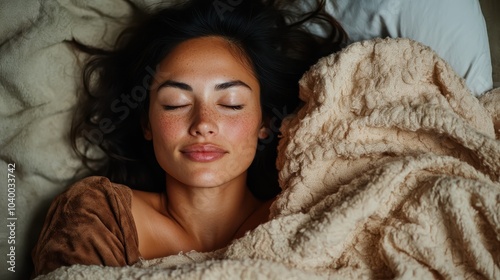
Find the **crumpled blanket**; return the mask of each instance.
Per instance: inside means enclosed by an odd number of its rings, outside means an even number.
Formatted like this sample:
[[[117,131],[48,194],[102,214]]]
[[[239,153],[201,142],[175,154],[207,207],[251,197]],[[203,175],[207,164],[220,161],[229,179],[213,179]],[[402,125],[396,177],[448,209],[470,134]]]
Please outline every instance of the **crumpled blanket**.
[[[208,253],[187,252],[174,256],[151,260],[143,260],[131,267],[107,267],[75,265],[61,268],[37,279],[71,278],[134,279],[141,277],[148,279],[262,279],[355,279],[378,278],[423,279],[437,278],[454,279],[500,279],[500,273],[500,109],[500,90],[493,90],[479,100],[471,95],[464,82],[450,67],[429,48],[408,39],[377,39],[353,44],[340,52],[323,58],[304,75],[300,82],[300,96],[305,104],[297,114],[286,119],[282,127],[278,162],[282,192],[272,207],[272,219],[221,250]]]
[[[39,234],[51,200],[73,182],[86,175],[81,162],[71,149],[69,138],[69,129],[79,87],[81,86],[81,63],[85,59],[64,42],[75,38],[86,44],[106,48],[111,48],[119,31],[130,22],[133,6],[125,0],[104,1],[96,0],[24,0],[22,1],[0,1],[0,176],[2,193],[0,201],[0,219],[4,221],[0,234],[0,279],[28,279],[32,269],[31,252]],[[8,164],[16,165],[11,174],[15,176],[15,198],[12,212],[8,212],[7,190]],[[11,233],[6,226],[8,217],[15,218],[15,230]],[[6,256],[12,252],[14,257]]]

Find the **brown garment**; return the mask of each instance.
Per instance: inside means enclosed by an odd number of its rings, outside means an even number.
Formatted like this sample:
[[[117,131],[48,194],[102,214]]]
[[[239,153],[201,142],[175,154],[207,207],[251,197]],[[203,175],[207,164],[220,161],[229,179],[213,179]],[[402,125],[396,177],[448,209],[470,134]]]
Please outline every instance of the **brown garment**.
[[[138,236],[131,210],[132,190],[126,186],[112,183],[106,177],[88,177],[76,183],[63,193],[56,197],[50,207],[37,243],[32,252],[32,256],[35,268],[34,276],[48,273],[62,266],[69,266],[75,264],[114,266],[132,265],[138,261],[140,257],[138,246]]]

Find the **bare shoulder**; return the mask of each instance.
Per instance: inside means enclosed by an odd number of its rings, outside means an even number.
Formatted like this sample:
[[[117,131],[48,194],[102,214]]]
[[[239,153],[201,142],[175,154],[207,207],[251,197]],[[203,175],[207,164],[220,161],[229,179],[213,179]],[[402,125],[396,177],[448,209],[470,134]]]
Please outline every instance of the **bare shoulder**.
[[[151,227],[151,223],[156,223],[155,227],[161,227],[168,224],[169,218],[165,214],[165,210],[162,204],[162,199],[160,193],[155,193],[136,190],[132,190],[132,204],[131,208],[135,221],[138,231],[144,230],[146,228]]]
[[[157,193],[148,192],[136,190],[132,190],[133,195],[132,196],[132,202],[135,202],[136,206],[148,206],[154,208],[159,207],[159,203],[161,203],[160,199],[161,199],[159,194]]]
[[[171,219],[164,213],[165,211],[162,206],[162,200],[160,194],[133,190],[132,205],[132,211],[137,231],[139,243],[139,250],[143,258],[149,259],[171,255],[179,252],[178,244],[179,238],[179,230]]]
[[[132,190],[132,203],[131,208],[136,224],[136,225],[140,225],[142,220],[143,221],[150,215],[155,212],[159,212],[161,203],[159,193],[153,193],[135,190]]]

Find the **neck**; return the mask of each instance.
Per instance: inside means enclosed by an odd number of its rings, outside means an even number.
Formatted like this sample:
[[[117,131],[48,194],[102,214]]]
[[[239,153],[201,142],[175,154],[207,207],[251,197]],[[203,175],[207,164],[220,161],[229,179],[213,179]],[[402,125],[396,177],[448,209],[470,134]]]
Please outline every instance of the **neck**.
[[[187,236],[193,241],[194,250],[203,251],[210,251],[224,247],[235,238],[235,235],[248,218],[262,203],[255,198],[248,189],[245,180],[237,180],[218,187],[198,187],[186,186],[171,178],[167,178],[166,196],[164,198],[164,204],[165,214],[175,221],[185,231]]]

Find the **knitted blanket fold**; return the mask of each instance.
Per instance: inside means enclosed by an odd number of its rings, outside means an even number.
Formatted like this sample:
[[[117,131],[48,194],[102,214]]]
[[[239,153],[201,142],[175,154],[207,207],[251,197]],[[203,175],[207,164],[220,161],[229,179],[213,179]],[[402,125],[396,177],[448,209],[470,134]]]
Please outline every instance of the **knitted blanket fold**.
[[[340,52],[321,59],[302,77],[300,96],[305,104],[297,114],[286,119],[282,127],[277,164],[280,170],[280,181],[283,191],[272,207],[272,219],[221,250],[208,253],[190,252],[159,259],[141,261],[131,267],[107,267],[75,265],[61,268],[37,279],[70,278],[135,279],[141,277],[149,279],[208,279],[327,279],[398,278],[408,279],[451,278],[500,279],[500,117],[500,90],[493,90],[479,100],[470,93],[463,80],[456,75],[448,64],[427,47],[408,39],[376,39],[353,44]]]

